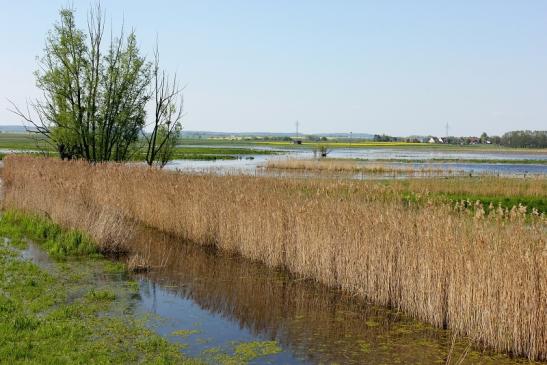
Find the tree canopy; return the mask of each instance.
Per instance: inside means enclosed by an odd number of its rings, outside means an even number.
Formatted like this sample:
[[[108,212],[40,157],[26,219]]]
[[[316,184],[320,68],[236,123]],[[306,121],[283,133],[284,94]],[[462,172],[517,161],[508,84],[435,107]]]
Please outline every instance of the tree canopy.
[[[547,148],[547,131],[530,131],[526,130],[524,131],[513,131],[505,133],[501,138],[501,144],[505,146],[513,147],[528,148]]]
[[[154,63],[150,62],[140,53],[135,33],[131,31],[126,35],[123,28],[117,36],[110,35],[109,43],[104,41],[105,30],[103,13],[99,5],[88,13],[87,32],[77,28],[74,9],[61,9],[59,20],[48,34],[43,54],[39,59],[39,68],[35,73],[37,85],[42,92],[43,97],[32,103],[33,116],[29,108],[25,114],[16,107],[14,111],[33,125],[32,130],[46,137],[46,141],[56,148],[61,158],[82,158],[92,162],[113,161],[124,161],[142,153],[150,165],[158,162],[163,166],[170,157],[172,149],[181,127],[182,107],[181,91],[176,81],[159,68],[159,53],[156,48]],[[156,103],[156,115],[150,123],[152,131],[147,131],[147,104]]]

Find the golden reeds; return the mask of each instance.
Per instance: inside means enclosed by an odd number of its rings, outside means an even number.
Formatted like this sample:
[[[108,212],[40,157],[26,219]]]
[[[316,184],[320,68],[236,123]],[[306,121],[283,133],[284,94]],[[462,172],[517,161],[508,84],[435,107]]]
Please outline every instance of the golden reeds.
[[[321,172],[344,173],[360,173],[383,174],[393,173],[398,174],[452,174],[451,170],[429,167],[418,167],[382,164],[376,163],[361,163],[354,161],[337,159],[339,160],[327,159],[314,160],[294,159],[284,159],[280,160],[267,160],[265,167],[269,169],[314,171]]]
[[[292,272],[363,296],[377,303],[401,309],[417,318],[471,337],[475,342],[497,350],[527,356],[532,359],[547,359],[547,266],[545,217],[525,217],[518,209],[502,218],[497,214],[473,216],[444,205],[409,206],[401,204],[397,189],[388,184],[373,184],[360,181],[300,180],[242,176],[191,175],[114,164],[92,165],[85,163],[9,156],[5,161],[5,206],[14,208],[46,213],[58,222],[79,228],[86,227],[90,212],[109,211],[118,216],[147,225],[198,243],[212,245],[270,265],[284,267]]]

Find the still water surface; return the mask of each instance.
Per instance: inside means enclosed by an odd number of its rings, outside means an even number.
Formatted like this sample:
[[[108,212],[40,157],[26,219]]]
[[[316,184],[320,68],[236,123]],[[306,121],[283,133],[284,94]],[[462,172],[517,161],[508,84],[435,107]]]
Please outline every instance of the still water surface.
[[[282,270],[271,269],[238,256],[221,253],[213,249],[185,242],[154,230],[140,229],[133,242],[135,252],[150,260],[153,267],[151,271],[134,277],[139,282],[139,294],[124,298],[123,294],[117,296],[111,315],[132,312],[137,318],[146,318],[146,325],[172,342],[184,344],[183,353],[212,364],[446,364],[450,355],[454,365],[465,355],[461,364],[531,364],[523,359],[514,359],[504,355],[482,352],[471,347],[466,339],[454,338],[449,331],[438,329],[414,320],[395,310],[374,305],[344,292],[292,276]],[[93,261],[85,260],[69,264],[73,271],[86,270],[90,279],[85,288],[76,288],[69,291],[69,296],[83,296],[94,287],[115,289],[124,287],[128,277],[119,273],[94,272]],[[56,264],[36,245],[30,244],[21,255],[48,270],[56,270]],[[273,344],[277,351],[267,351],[245,362],[237,351],[238,345],[246,344],[255,349],[264,344]]]
[[[231,353],[236,343],[254,341],[277,341],[282,352],[254,360],[253,364],[432,364],[437,363],[444,364],[452,346],[450,333],[413,320],[398,311],[373,305],[342,291],[331,289],[311,281],[291,276],[282,270],[275,270],[239,257],[181,241],[162,233],[142,230],[137,240],[136,249],[151,260],[157,268],[140,277],[140,300],[136,309],[141,313],[154,313],[158,318],[153,317],[147,324],[172,341],[181,341],[188,345],[185,351],[189,355],[209,359],[209,363],[217,363],[205,354],[219,352]],[[504,356],[481,353],[470,348],[464,364],[512,364],[522,362]],[[452,357],[458,360],[467,347],[469,342],[460,338],[454,344]],[[182,339],[170,334],[182,329],[192,334]]]
[[[534,153],[498,151],[472,151],[432,150],[377,148],[336,148],[329,153],[328,158],[347,159],[361,159],[363,164],[368,160],[382,160],[381,165],[400,167],[407,167],[411,166],[416,169],[441,169],[451,174],[483,174],[528,176],[533,175],[547,175],[547,152]],[[280,175],[284,176],[290,173],[266,171],[264,167],[268,160],[285,159],[310,159],[315,157],[311,149],[275,149],[264,145],[255,149],[280,151],[275,155],[259,155],[243,156],[236,160],[214,160],[210,161],[188,160],[175,160],[168,164],[167,168],[186,171],[226,173],[241,173],[255,175]],[[469,160],[493,160],[486,163],[480,162],[457,162],[458,159]],[[389,177],[376,175],[374,176],[366,176],[358,175],[349,177],[360,178]],[[435,159],[453,159],[455,162],[436,162]],[[537,160],[538,164],[522,163],[523,160]],[[418,163],[402,163],[398,160],[421,161]],[[303,175],[292,171],[291,175],[303,176]],[[496,159],[505,163],[494,163]],[[213,146],[198,146],[202,147],[215,147]],[[405,177],[399,173],[398,177]]]

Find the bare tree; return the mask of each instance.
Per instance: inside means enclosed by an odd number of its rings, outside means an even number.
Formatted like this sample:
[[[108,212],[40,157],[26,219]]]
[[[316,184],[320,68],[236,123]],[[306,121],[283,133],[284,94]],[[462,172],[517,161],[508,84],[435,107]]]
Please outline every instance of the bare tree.
[[[314,157],[317,158],[317,157],[322,158],[326,158],[327,156],[331,151],[326,145],[322,144],[319,147],[314,149]]]
[[[157,164],[163,168],[172,158],[182,126],[183,110],[183,96],[182,92],[183,88],[179,85],[176,74],[171,78],[160,66],[159,47],[156,45],[152,75],[153,93],[155,104],[155,110],[154,119],[151,124],[151,132],[142,131],[146,142],[146,163],[151,166]]]

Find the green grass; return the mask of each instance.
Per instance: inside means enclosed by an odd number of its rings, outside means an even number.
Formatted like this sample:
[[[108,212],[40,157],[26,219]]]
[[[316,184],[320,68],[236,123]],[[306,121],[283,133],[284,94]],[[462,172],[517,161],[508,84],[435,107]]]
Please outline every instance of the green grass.
[[[45,218],[35,215],[30,215],[15,211],[8,211],[3,213],[0,223],[0,236],[9,237],[16,243],[23,243],[24,238],[39,241],[48,254],[57,258],[64,258],[68,256],[100,256],[92,239],[86,234],[76,230],[64,230],[58,225]]]
[[[46,143],[39,141],[43,141],[43,137],[27,133],[0,133],[0,149],[21,150],[51,149],[51,147],[48,147]],[[38,138],[39,144],[41,148],[37,148],[37,140],[34,138]]]
[[[469,201],[472,205],[479,200],[487,212],[489,211],[489,206],[492,205],[494,209],[500,206],[505,209],[511,209],[512,207],[522,205],[527,207],[527,213],[531,213],[534,208],[540,213],[547,213],[547,198],[535,197],[514,197],[492,196],[485,196],[464,194],[444,193],[439,193],[435,195],[443,201],[454,202]]]
[[[18,251],[13,245],[3,242],[0,247],[0,362],[12,364],[85,364],[89,363],[102,364],[140,363],[149,364],[197,364],[194,360],[186,359],[180,352],[181,348],[145,328],[142,321],[128,314],[106,315],[116,308],[123,306],[122,297],[127,297],[134,288],[128,285],[125,291],[119,287],[115,289],[89,287],[89,277],[94,275],[81,270],[90,262],[95,262],[100,266],[107,261],[103,259],[81,262],[58,264],[54,269],[45,271],[36,265],[20,258]],[[47,241],[51,234],[61,237],[57,226],[45,223],[43,219],[7,212],[0,219],[1,236],[9,238],[16,242],[26,236],[36,237],[45,231],[47,238],[38,242],[48,248]],[[70,252],[81,255],[80,250]]]
[[[418,195],[413,192],[407,192],[403,194],[403,201],[406,203],[412,203],[423,204],[430,200],[440,203],[448,203],[452,204],[458,202],[470,202],[464,204],[472,209],[477,201],[481,203],[484,208],[486,213],[488,213],[491,205],[496,209],[500,206],[505,209],[511,209],[520,205],[527,207],[527,213],[532,213],[534,208],[540,213],[547,213],[547,197],[540,197],[514,196],[510,197],[504,196],[492,196],[468,194],[439,192],[422,195]]]

